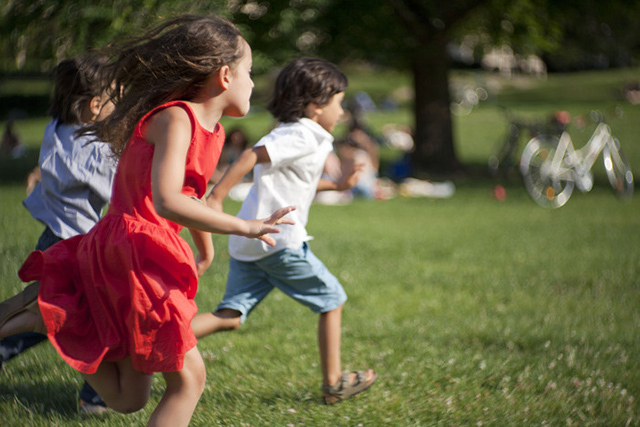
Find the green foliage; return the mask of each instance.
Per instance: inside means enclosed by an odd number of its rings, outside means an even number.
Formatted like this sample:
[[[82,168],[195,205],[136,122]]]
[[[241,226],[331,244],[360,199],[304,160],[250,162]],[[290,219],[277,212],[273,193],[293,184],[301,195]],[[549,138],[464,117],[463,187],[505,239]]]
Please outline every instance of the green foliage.
[[[320,12],[331,0],[290,1],[285,0],[275,0],[270,2],[250,1],[238,1],[230,2],[228,8],[232,21],[238,26],[254,51],[254,69],[258,72],[265,72],[290,60],[295,56],[315,54],[317,46],[329,40],[327,31],[317,19]]]
[[[155,0],[118,0],[114,1],[90,0],[57,1],[39,0],[26,2],[18,0],[8,0],[0,6],[0,58],[0,70],[5,72],[19,70],[47,72],[52,69],[60,60],[80,54],[90,49],[104,46],[115,39],[130,35],[140,35],[142,31],[155,24],[162,18],[170,17],[179,13],[214,11],[224,14],[223,0],[182,2]]]
[[[549,2],[550,11],[555,17],[563,34],[562,43],[562,48],[555,51],[545,59],[556,69],[565,71],[579,69],[602,68],[623,66],[631,64],[638,60],[638,49],[640,45],[640,35],[637,24],[640,17],[640,2],[629,0],[621,0],[611,8],[612,4],[594,0],[571,0],[562,2]]]
[[[426,2],[342,0],[315,0],[299,1],[275,0],[268,2],[249,0],[205,0],[176,1],[154,0],[113,1],[95,0],[28,1],[9,0],[0,4],[0,70],[7,72],[15,71],[46,72],[62,59],[105,44],[126,35],[136,35],[161,19],[181,13],[217,13],[231,18],[241,29],[255,51],[256,72],[264,72],[298,55],[322,55],[336,62],[363,59],[389,66],[406,67],[415,46],[438,36],[442,29],[448,36],[460,41],[471,34],[475,39],[474,45],[480,50],[486,45],[510,44],[519,52],[538,53],[564,50],[553,58],[557,62],[575,61],[587,55],[606,55],[613,64],[635,54],[639,42],[636,24],[640,14],[639,3],[629,0],[617,0],[613,2],[581,1],[513,0]],[[412,26],[399,18],[409,13],[420,19],[421,24]]]
[[[556,50],[561,46],[563,35],[562,28],[550,11],[549,1],[545,0],[494,0],[491,7],[478,9],[457,31],[457,39],[472,41],[475,48],[479,50],[476,57],[480,58],[487,45],[500,46],[504,44],[511,46],[516,52],[523,54],[538,54]]]

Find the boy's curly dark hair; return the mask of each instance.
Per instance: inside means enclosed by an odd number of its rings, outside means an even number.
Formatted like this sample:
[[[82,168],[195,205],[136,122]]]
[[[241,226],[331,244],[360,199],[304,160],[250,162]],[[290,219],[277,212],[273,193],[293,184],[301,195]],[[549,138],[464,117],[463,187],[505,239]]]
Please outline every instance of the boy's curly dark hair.
[[[321,107],[326,106],[334,95],[346,90],[348,83],[347,77],[333,64],[322,59],[306,57],[294,60],[285,67],[279,74],[276,80],[273,96],[267,108],[278,121],[285,123],[293,122],[305,116],[305,109],[310,103],[314,103]]]

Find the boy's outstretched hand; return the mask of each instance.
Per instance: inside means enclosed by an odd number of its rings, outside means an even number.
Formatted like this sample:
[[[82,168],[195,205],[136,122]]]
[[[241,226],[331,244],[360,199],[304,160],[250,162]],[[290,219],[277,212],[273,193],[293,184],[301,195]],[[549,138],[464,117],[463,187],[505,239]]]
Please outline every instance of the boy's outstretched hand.
[[[288,206],[290,207],[281,208],[276,211],[269,218],[246,221],[251,225],[251,231],[246,237],[258,238],[266,243],[270,246],[275,246],[275,239],[269,234],[281,232],[275,225],[287,224],[292,225],[296,223],[289,218],[285,218],[286,215],[297,208],[294,206]]]
[[[336,190],[341,191],[348,190],[352,188],[356,185],[360,178],[365,165],[362,163],[358,163],[354,165],[353,170],[349,173],[342,176],[340,180],[336,182]]]

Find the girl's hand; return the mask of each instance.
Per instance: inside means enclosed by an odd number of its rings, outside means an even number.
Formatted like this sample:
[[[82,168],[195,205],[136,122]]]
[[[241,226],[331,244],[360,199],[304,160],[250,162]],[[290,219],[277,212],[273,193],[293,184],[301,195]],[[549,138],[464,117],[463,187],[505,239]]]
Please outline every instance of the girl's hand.
[[[283,217],[297,208],[293,206],[283,208],[279,209],[275,212],[267,219],[249,220],[250,230],[246,237],[257,238],[274,247],[276,243],[274,238],[268,235],[272,233],[280,233],[279,229],[275,227],[276,225],[287,224],[292,225],[296,223],[293,220]]]
[[[208,268],[212,263],[214,256],[213,250],[212,250],[209,256],[203,256],[201,252],[196,255],[196,268],[198,277],[201,277]]]

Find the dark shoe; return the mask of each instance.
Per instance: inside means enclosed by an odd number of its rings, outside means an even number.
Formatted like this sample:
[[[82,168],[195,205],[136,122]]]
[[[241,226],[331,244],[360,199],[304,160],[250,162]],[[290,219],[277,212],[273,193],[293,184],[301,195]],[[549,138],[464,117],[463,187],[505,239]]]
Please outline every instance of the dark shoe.
[[[83,400],[79,400],[78,405],[78,413],[84,415],[101,415],[111,410],[104,405],[88,403]]]
[[[79,395],[78,412],[82,414],[95,415],[102,414],[110,410],[102,399],[89,384],[85,381]]]
[[[30,348],[47,339],[46,335],[33,332],[26,332],[7,337],[0,341],[0,367],[4,361],[5,362],[20,354]]]

